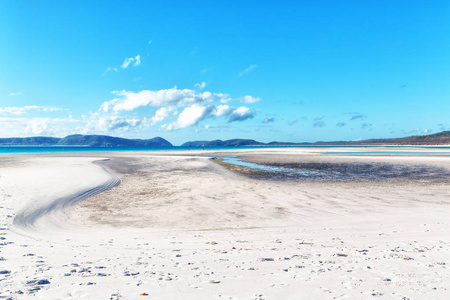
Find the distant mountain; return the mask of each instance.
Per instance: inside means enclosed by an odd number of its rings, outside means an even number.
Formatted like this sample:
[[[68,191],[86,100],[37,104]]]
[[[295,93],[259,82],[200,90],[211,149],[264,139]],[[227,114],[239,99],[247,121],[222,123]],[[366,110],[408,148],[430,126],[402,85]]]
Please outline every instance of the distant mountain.
[[[70,135],[58,141],[58,145],[71,146],[75,146],[82,145],[94,147],[172,147],[172,144],[166,140],[162,138],[158,137],[151,139],[144,140],[138,139],[128,139],[116,137],[100,135]]]
[[[450,131],[444,131],[439,133],[427,135],[416,136],[412,136],[400,138],[384,139],[372,139],[354,142],[349,142],[349,144],[356,145],[450,145]]]
[[[257,146],[302,146],[309,145],[313,146],[340,145],[436,145],[450,145],[450,131],[444,131],[439,133],[427,135],[387,139],[373,139],[358,141],[344,141],[324,142],[306,143],[276,142],[264,143],[249,139],[214,140],[212,141],[194,141],[186,142],[180,146],[185,147],[199,148],[228,147]],[[157,148],[162,147],[174,147],[171,143],[161,137],[157,137],[150,139],[130,139],[101,135],[70,135],[63,138],[45,137],[7,138],[0,138],[0,146],[76,146],[99,147],[153,147]]]
[[[249,139],[230,139],[232,140],[228,140],[222,141],[223,140],[203,141],[193,141],[187,142],[181,145],[181,147],[194,147],[198,148],[203,147],[230,147],[251,146],[259,146],[268,145],[266,144]]]
[[[276,141],[268,143],[263,143],[247,139],[235,139],[223,141],[222,140],[206,141],[192,141],[184,143],[181,147],[220,147],[237,146],[235,147],[244,146],[305,146],[309,145],[313,146],[342,145],[417,145],[450,145],[450,131],[444,131],[439,133],[429,135],[402,137],[404,138],[378,139],[372,139],[357,141],[341,141],[323,142],[321,141],[313,143],[303,143],[281,142]]]
[[[0,146],[78,146],[101,147],[174,147],[171,143],[161,137],[157,137],[150,139],[143,140],[141,139],[128,139],[102,135],[70,135],[64,138],[42,137],[12,138],[0,138]]]

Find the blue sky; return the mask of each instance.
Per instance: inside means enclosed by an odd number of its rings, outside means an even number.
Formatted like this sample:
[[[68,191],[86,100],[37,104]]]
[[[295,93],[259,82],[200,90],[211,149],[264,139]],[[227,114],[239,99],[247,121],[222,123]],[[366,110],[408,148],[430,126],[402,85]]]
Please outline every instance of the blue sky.
[[[450,1],[364,1],[159,1],[42,1],[19,1],[1,0],[0,8],[0,137],[23,136],[64,136],[70,134],[104,134],[133,138],[149,138],[160,136],[177,145],[189,140],[252,138],[263,142],[278,141],[303,142],[349,140],[431,133],[450,129]]]

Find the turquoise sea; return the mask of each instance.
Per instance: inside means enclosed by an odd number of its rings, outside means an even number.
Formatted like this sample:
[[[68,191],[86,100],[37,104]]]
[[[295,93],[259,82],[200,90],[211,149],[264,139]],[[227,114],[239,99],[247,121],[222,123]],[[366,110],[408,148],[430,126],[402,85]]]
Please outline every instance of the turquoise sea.
[[[203,148],[196,148],[174,147],[167,148],[167,147],[156,148],[152,147],[87,147],[80,146],[76,147],[54,146],[53,147],[31,146],[21,146],[17,147],[11,146],[0,146],[0,154],[20,154],[47,153],[63,153],[98,152],[114,152],[137,151],[177,151],[200,150]]]
[[[420,156],[427,155],[433,156],[438,155],[450,155],[450,146],[372,146],[364,146],[364,148],[368,151],[353,152],[349,151],[336,153],[334,152],[328,152],[325,150],[330,149],[343,148],[351,150],[353,148],[362,148],[363,146],[262,146],[238,147],[217,147],[197,148],[191,147],[191,148],[176,146],[167,148],[135,147],[85,147],[81,146],[75,147],[53,146],[54,147],[32,146],[0,146],[0,154],[21,154],[46,153],[66,153],[89,152],[114,152],[137,151],[179,151],[202,150],[222,150],[245,149],[268,148],[301,148],[324,149],[324,154],[355,155],[422,155]],[[381,147],[392,149],[392,151],[376,151],[377,148],[383,148]],[[443,150],[438,152],[430,152],[426,150]],[[417,152],[408,152],[411,150],[420,150]],[[372,149],[375,151],[370,151]]]

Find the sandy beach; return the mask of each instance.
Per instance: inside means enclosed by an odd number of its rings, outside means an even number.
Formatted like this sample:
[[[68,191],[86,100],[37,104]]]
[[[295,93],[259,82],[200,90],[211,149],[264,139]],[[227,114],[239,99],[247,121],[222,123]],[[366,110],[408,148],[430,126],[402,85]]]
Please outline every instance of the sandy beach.
[[[448,299],[450,291],[450,156],[388,155],[383,152],[395,150],[380,148],[377,155],[338,155],[349,149],[285,148],[223,151],[121,152],[24,155],[0,155],[0,299],[310,299]],[[263,165],[267,168],[253,169],[227,163],[227,156],[246,163]],[[368,151],[362,147],[351,151]]]

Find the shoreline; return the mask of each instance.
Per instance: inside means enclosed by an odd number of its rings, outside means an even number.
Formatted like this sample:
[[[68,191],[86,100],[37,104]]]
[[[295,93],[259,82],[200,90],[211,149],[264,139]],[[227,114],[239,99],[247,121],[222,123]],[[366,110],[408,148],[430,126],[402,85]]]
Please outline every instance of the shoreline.
[[[159,153],[163,154],[176,153],[199,153],[234,152],[250,151],[255,150],[280,151],[293,151],[312,150],[312,152],[326,152],[324,151],[314,151],[326,149],[331,153],[340,152],[350,153],[351,152],[367,152],[368,149],[372,149],[378,152],[382,149],[390,150],[395,149],[402,149],[406,152],[419,152],[427,149],[433,152],[440,152],[437,150],[450,150],[450,145],[310,145],[304,146],[259,146],[204,148],[193,148],[177,146],[166,148],[113,147],[68,146],[0,146],[0,150],[2,149],[19,148],[24,149],[28,148],[33,149],[54,149],[59,150],[63,148],[73,149],[73,151],[55,151],[43,152],[39,151],[17,152],[0,152],[0,156],[17,155],[46,155],[71,154],[75,155],[80,154],[88,154],[97,153],[101,155],[111,153]],[[348,151],[341,151],[344,149]],[[83,151],[78,150],[83,149]]]

